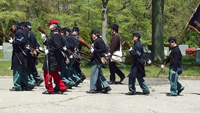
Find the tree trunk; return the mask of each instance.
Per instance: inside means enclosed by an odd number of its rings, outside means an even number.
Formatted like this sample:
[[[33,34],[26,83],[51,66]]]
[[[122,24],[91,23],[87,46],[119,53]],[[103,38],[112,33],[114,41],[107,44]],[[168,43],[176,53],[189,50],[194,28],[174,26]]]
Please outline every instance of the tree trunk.
[[[155,61],[161,61],[165,59],[164,50],[163,32],[163,16],[164,4],[164,0],[152,0],[152,43],[151,52],[152,60]]]
[[[107,39],[108,31],[108,27],[107,23],[108,19],[108,15],[107,8],[108,0],[102,0],[102,37],[106,45],[108,45],[108,37]]]

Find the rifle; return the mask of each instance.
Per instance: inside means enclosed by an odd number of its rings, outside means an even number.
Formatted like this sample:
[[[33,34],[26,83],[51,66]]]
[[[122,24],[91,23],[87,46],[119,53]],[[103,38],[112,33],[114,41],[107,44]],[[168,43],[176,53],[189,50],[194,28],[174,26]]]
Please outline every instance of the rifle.
[[[37,30],[46,35],[47,39],[48,37],[48,36],[44,30],[39,26]]]
[[[79,39],[78,40],[80,45],[85,46],[89,49],[91,48],[91,46],[85,42],[83,38],[79,37]]]
[[[67,51],[71,53],[73,56],[78,58],[81,59],[88,60],[86,61],[90,62],[90,60],[86,58],[76,54],[70,50],[68,48]]]
[[[78,51],[79,53],[85,55],[89,57],[92,57],[92,55],[85,53],[81,51]]]
[[[9,41],[11,37],[13,40],[15,35],[13,29],[11,28],[10,27],[9,39],[7,38]],[[25,52],[24,52],[20,46],[17,47],[22,51],[22,53],[26,56],[27,56]]]
[[[6,37],[8,41],[9,40],[12,38],[14,38],[14,33],[12,31],[14,30],[10,29],[11,30],[12,30],[9,35],[10,36],[6,36],[1,30],[0,33],[0,34]],[[27,56],[25,52],[22,50],[20,46],[18,46],[19,48],[25,56]]]
[[[4,36],[9,40],[10,40],[10,37],[5,35],[1,30],[0,33],[0,34]],[[22,63],[19,58],[17,54],[14,52],[20,64],[21,66],[22,64]]]
[[[6,37],[4,38],[8,38],[6,39],[10,40],[10,37],[5,35],[1,30],[0,33],[0,34],[4,36]]]
[[[122,46],[127,48],[130,49],[130,47],[128,43],[124,41],[122,44]],[[146,57],[142,55],[141,54],[141,58],[142,58],[147,61],[152,61]],[[155,66],[160,67],[159,65],[153,62],[151,63],[155,65]],[[137,52],[135,50],[132,51]]]
[[[83,64],[75,58],[73,58],[74,60],[80,64]],[[69,51],[74,57],[74,53],[70,50],[67,49],[68,53]],[[65,54],[63,55],[68,56],[63,52],[61,50],[62,54]]]
[[[34,48],[30,47],[30,51],[33,53],[34,57],[36,57],[43,65],[43,61],[39,58],[38,58],[37,54],[37,50]]]

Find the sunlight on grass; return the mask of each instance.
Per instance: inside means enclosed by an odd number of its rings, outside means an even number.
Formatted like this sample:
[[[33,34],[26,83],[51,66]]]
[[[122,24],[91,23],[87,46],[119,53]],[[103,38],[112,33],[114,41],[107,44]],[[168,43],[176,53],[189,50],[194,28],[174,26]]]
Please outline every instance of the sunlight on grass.
[[[0,50],[0,59],[3,58],[3,50]]]
[[[191,62],[195,61],[195,57],[190,57],[184,56],[183,59],[183,74],[182,72],[181,76],[200,76],[200,66],[196,65],[192,65]],[[11,67],[11,61],[1,61],[0,64],[0,75],[3,76],[8,76],[12,75],[12,71],[8,68]],[[157,67],[153,65],[145,65],[146,77],[151,78],[156,78],[160,70],[160,67]],[[82,65],[81,68],[81,69],[86,76],[89,77],[91,72],[91,69],[92,65],[88,62],[84,60],[81,61],[81,62],[86,65]],[[132,65],[132,63],[125,63],[125,67],[121,65],[117,64],[117,65],[126,76],[128,75],[131,69]],[[103,68],[102,70],[103,74],[106,78],[109,78],[110,74],[109,69],[107,64],[107,68]],[[160,74],[161,76],[165,75],[166,77],[168,76],[169,68],[169,63],[165,68],[165,72]],[[39,62],[38,63],[37,68],[42,68],[43,66],[43,64]],[[45,56],[43,55],[39,55],[39,57],[43,62]],[[42,74],[42,72],[39,73]],[[118,77],[117,75],[116,77]]]

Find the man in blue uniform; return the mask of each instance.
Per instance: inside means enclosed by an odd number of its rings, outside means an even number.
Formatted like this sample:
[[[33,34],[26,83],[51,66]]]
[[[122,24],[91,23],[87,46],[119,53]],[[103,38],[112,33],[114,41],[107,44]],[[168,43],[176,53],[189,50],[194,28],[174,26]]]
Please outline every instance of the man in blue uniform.
[[[111,90],[111,89],[107,81],[103,75],[102,72],[101,68],[102,64],[101,58],[103,55],[103,54],[107,52],[106,47],[106,46],[103,40],[100,36],[99,34],[100,34],[99,30],[97,29],[95,29],[91,31],[92,37],[94,41],[94,49],[91,49],[92,56],[91,61],[92,65],[90,81],[90,90],[85,92],[90,93],[97,93],[99,91],[104,91],[102,92],[106,93]],[[103,85],[103,89],[101,85],[101,83]]]
[[[144,68],[144,61],[141,57],[142,54],[143,56],[144,50],[143,52],[143,47],[140,42],[141,35],[140,34],[136,32],[137,33],[133,33],[133,37],[132,39],[134,42],[134,49],[132,49],[132,46],[129,50],[129,52],[132,56],[133,58],[133,62],[134,60],[129,76],[128,74],[129,80],[129,92],[124,94],[127,95],[132,95],[136,94],[136,89],[135,87],[136,77],[138,81],[140,86],[143,91],[143,94],[150,94],[150,92],[146,84],[144,79],[142,78],[146,76]]]
[[[77,41],[78,45],[79,46],[75,49],[79,49],[77,50],[81,51],[82,47],[79,43],[78,41],[80,36],[79,35],[79,29],[76,25],[74,28],[73,26],[72,35]],[[75,69],[78,74],[78,75],[81,79],[83,82],[85,78],[86,80],[86,77],[82,71],[80,67],[80,63],[76,62],[75,61],[73,65]],[[79,61],[80,61],[80,59],[76,59]]]
[[[10,38],[9,43],[11,43],[13,45],[12,60],[12,64],[11,68],[13,71],[13,77],[14,87],[9,91],[19,91],[23,90],[22,87],[22,85],[28,86],[24,89],[27,90],[32,90],[34,86],[33,84],[29,83],[27,82],[29,82],[28,78],[28,74],[26,70],[28,69],[28,64],[27,57],[25,52],[26,48],[25,45],[27,44],[28,40],[28,39],[24,31],[21,29],[20,24],[18,21],[14,21],[12,27],[13,32],[14,30],[15,37],[14,39]]]
[[[168,38],[168,42],[169,42],[171,47],[172,47],[171,53],[170,54],[166,60],[167,60],[166,63],[170,62],[169,72],[169,76],[168,78],[170,82],[170,91],[171,91],[170,95],[166,95],[169,96],[176,96],[180,94],[184,89],[184,88],[180,83],[179,81],[178,83],[178,74],[181,69],[182,72],[182,55],[178,46],[177,45],[176,41],[177,41],[175,37],[170,37]],[[161,64],[161,68],[163,68],[166,66],[162,65]]]
[[[71,62],[70,58],[72,54],[67,51],[67,49],[73,52],[74,52],[74,49],[77,48],[78,44],[76,39],[72,37],[71,32],[71,30],[67,27],[61,29],[61,34],[63,37],[64,45],[63,49],[64,49],[66,55],[64,60],[66,61],[64,62],[63,63],[63,70],[61,72],[61,77],[62,75],[65,79],[63,80],[65,83],[66,84],[74,86],[77,84],[72,80],[80,80],[78,76],[76,75],[78,74],[73,74],[72,68],[73,69],[71,65],[70,67],[70,60]]]
[[[29,49],[31,54],[29,58],[29,62],[30,66],[29,66],[31,74],[32,74],[34,80],[36,85],[38,86],[43,82],[43,78],[39,75],[37,71],[36,66],[38,64],[37,59],[35,56],[39,55],[34,53],[38,53],[37,52],[36,50],[40,47],[37,45],[39,45],[36,38],[35,34],[33,33],[31,29],[32,29],[31,23],[30,22],[26,22],[27,29],[28,35],[29,44],[27,45]]]

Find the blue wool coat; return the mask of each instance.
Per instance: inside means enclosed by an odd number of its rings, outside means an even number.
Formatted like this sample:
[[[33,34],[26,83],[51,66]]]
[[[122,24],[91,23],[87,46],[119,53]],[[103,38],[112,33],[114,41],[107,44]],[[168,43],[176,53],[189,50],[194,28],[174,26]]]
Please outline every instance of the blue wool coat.
[[[129,52],[132,56],[133,58],[133,62],[131,70],[128,76],[129,77],[131,78],[144,77],[146,76],[145,72],[144,67],[145,62],[144,61],[141,57],[142,54],[143,56],[144,50],[143,52],[143,47],[140,42],[139,40],[135,42],[134,45],[134,50],[129,51]]]
[[[23,53],[23,52],[27,54],[27,52],[25,46],[28,42],[28,38],[24,31],[22,29],[18,29],[14,32],[15,36],[15,37],[12,44],[13,46],[12,58],[12,62],[11,69],[18,69],[24,67],[28,67],[27,55],[26,57]]]

